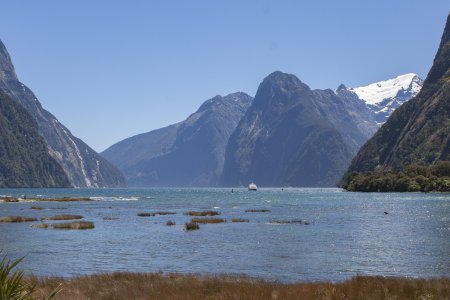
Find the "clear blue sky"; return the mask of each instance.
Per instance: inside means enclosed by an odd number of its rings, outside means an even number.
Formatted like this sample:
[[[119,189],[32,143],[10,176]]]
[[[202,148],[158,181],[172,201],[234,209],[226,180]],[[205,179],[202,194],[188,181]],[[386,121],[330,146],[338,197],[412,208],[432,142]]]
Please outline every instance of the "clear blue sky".
[[[313,88],[335,88],[341,83],[355,87],[414,71],[424,78],[432,63],[450,7],[449,0],[416,1],[412,0],[343,1],[248,1],[180,0],[142,1],[82,0],[72,1],[50,0],[17,0],[1,2],[0,37],[10,52],[20,79],[34,91],[44,107],[51,112],[77,136],[99,152],[124,138],[183,120],[204,101],[218,94],[224,95],[238,91],[246,92],[253,96],[264,77],[276,70],[292,73]]]

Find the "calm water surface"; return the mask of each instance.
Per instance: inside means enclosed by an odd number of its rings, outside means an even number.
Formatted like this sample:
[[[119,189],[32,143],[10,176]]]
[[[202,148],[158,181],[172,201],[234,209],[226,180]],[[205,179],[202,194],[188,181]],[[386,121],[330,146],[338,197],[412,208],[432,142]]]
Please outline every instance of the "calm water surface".
[[[390,193],[367,194],[363,193],[349,193],[336,189],[263,189],[252,192],[242,189],[205,189],[31,189],[21,190],[5,189],[0,191],[1,195],[22,196],[89,196],[99,201],[89,202],[59,203],[44,202],[37,205],[47,209],[38,211],[29,209],[34,203],[0,203],[0,216],[16,215],[35,217],[51,216],[57,214],[82,214],[86,220],[95,222],[95,230],[67,231],[30,228],[31,223],[0,224],[0,246],[12,259],[27,255],[21,267],[37,275],[52,275],[69,276],[114,271],[242,274],[285,282],[326,280],[339,281],[358,274],[371,275],[423,277],[450,276],[450,194]],[[184,231],[184,223],[190,220],[183,212],[204,209],[219,211],[227,223],[201,225],[200,230],[188,232]],[[172,211],[178,214],[144,218],[136,216],[138,212]],[[276,224],[272,221],[299,220],[309,221],[310,225],[296,224]],[[271,213],[245,213],[246,209],[269,209]],[[250,223],[231,223],[232,218],[248,218]],[[169,227],[164,224],[170,219],[178,225]],[[114,220],[103,220],[104,216],[118,218]]]

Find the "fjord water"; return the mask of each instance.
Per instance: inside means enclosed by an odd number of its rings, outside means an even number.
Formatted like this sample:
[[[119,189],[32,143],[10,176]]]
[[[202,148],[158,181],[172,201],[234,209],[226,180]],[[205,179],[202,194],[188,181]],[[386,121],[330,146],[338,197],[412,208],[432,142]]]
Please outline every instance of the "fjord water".
[[[350,193],[337,189],[260,189],[256,193],[243,189],[197,189],[8,189],[0,190],[1,195],[92,197],[98,201],[61,203],[0,203],[0,216],[14,215],[40,217],[62,214],[82,214],[85,220],[95,222],[94,230],[72,231],[30,228],[32,223],[0,224],[0,247],[11,258],[25,257],[22,268],[37,275],[70,276],[110,271],[244,274],[254,277],[286,282],[327,280],[339,281],[358,274],[366,275],[426,277],[450,276],[450,195],[434,193]],[[186,232],[183,225],[191,218],[182,214],[188,210],[218,210],[227,223],[199,225],[201,230]],[[138,212],[170,211],[177,214],[151,217],[137,217]],[[298,224],[278,224],[274,221],[300,220],[308,221],[310,225]],[[249,219],[249,223],[231,223],[232,217]],[[247,209],[269,209],[264,213],[249,213]],[[177,226],[165,226],[168,220],[176,221]],[[33,205],[40,205],[45,210],[30,210]]]

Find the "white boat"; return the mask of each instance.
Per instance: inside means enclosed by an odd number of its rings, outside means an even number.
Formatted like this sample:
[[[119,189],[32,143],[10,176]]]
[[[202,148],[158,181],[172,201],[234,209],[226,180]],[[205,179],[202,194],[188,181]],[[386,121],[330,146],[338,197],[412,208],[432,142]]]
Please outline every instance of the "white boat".
[[[248,189],[250,191],[257,191],[257,187],[255,183],[251,182],[253,183],[249,184]]]

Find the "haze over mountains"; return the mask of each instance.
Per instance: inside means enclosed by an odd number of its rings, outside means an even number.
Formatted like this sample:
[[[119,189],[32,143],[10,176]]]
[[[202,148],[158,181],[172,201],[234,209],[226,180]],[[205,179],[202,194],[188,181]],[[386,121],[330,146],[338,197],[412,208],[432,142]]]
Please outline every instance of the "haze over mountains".
[[[450,14],[447,21],[437,53],[434,59],[433,64],[424,82],[421,91],[412,99],[393,112],[387,121],[380,129],[361,149],[353,160],[348,170],[347,174],[354,172],[364,172],[387,169],[401,170],[412,164],[431,165],[439,161],[450,160]]]
[[[329,90],[312,90],[293,75],[280,72],[274,72],[266,78],[260,86],[253,102],[250,96],[242,93],[231,94],[223,98],[219,96],[205,102],[198,111],[182,122],[123,140],[104,151],[102,155],[119,168],[125,175],[130,186],[233,186],[246,185],[253,180],[262,186],[334,186],[347,168],[352,158],[363,144],[375,133],[381,123],[377,118],[377,111],[360,98],[354,90],[341,85],[336,91]],[[407,76],[411,81],[405,88],[407,79],[402,80],[402,85],[396,84],[386,85],[390,92],[386,93],[389,98],[378,105],[377,109],[383,110],[383,105],[390,106],[384,110],[388,114],[395,109],[394,103],[399,102],[396,95],[410,95],[408,86],[414,86],[413,81],[420,83],[416,76]]]
[[[35,139],[36,148],[22,149],[21,155],[15,157],[15,166],[29,165],[31,173],[44,174],[42,181],[23,179],[10,181],[9,185],[30,186],[121,187],[127,183],[134,187],[167,186],[244,186],[254,180],[259,186],[275,186],[320,187],[335,186],[347,169],[352,159],[387,119],[389,120],[374,137],[379,142],[368,142],[353,161],[349,171],[367,171],[381,164],[399,168],[407,162],[430,163],[448,157],[448,132],[446,122],[448,95],[447,74],[433,82],[428,75],[428,86],[444,86],[435,97],[436,105],[431,107],[409,104],[400,116],[393,112],[414,96],[418,99],[430,98],[434,93],[430,87],[420,92],[423,82],[417,75],[412,73],[360,87],[348,88],[341,84],[335,91],[312,89],[294,75],[276,71],[265,78],[260,85],[254,98],[242,92],[212,98],[203,103],[197,111],[181,122],[120,141],[103,152],[101,156],[76,137],[51,114],[43,108],[32,91],[19,81],[6,48],[0,41],[0,89],[6,106],[11,99],[22,106],[36,122],[38,131],[43,140]],[[24,140],[19,131],[11,131],[5,124],[4,135],[11,139],[6,144],[14,144]],[[446,59],[447,43],[443,41],[434,65]],[[28,164],[31,150],[46,163],[39,166]],[[44,140],[50,159],[38,150]],[[3,121],[10,126],[14,121],[10,115],[3,115]],[[0,177],[6,178],[9,168],[0,166]],[[0,163],[13,157],[0,154]],[[412,125],[399,136],[398,129]],[[27,115],[14,108],[23,120]],[[33,126],[29,125],[29,137],[33,136]],[[380,139],[380,135],[389,140],[385,145]],[[420,115],[419,121],[412,119]]]
[[[27,110],[37,123],[38,127],[39,133],[44,139],[49,153],[63,169],[72,186],[79,187],[116,187],[125,186],[125,179],[118,169],[112,165],[103,158],[82,141],[71,134],[69,130],[63,125],[50,113],[43,108],[31,90],[19,81],[8,53],[2,42],[0,40],[0,89],[12,99],[18,103]]]
[[[215,186],[222,172],[226,145],[229,137],[250,105],[253,98],[244,93],[234,93],[224,97],[217,96],[203,103],[197,111],[188,117],[185,121],[163,128],[129,138],[114,145],[104,151],[102,155],[121,169],[127,178],[129,186]]]

